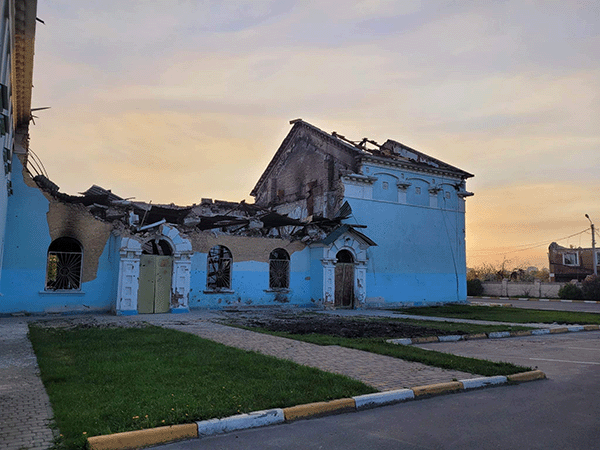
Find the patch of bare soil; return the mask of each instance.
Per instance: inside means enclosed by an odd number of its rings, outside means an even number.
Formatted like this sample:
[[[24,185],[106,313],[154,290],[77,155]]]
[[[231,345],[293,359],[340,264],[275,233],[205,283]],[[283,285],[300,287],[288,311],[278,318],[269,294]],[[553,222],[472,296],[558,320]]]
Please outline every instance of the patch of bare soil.
[[[148,326],[147,323],[139,321],[112,321],[99,319],[98,317],[92,316],[84,316],[80,317],[68,318],[63,317],[57,318],[39,320],[35,322],[35,325],[45,328],[58,328],[68,330],[74,329],[103,328],[143,328]]]
[[[311,334],[311,333],[350,338],[406,338],[452,334],[457,333],[440,330],[435,328],[422,327],[395,321],[364,319],[353,319],[319,315],[309,315],[280,316],[266,317],[228,317],[229,322],[242,326],[263,328],[271,331],[295,334]]]

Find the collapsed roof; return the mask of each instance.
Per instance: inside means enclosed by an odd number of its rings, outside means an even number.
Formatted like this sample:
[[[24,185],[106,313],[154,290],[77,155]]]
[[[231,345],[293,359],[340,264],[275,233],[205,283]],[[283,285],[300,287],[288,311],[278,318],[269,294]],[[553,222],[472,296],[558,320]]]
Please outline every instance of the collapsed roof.
[[[44,175],[37,175],[32,178],[38,187],[63,203],[80,204],[98,219],[115,223],[128,228],[131,233],[139,233],[164,223],[174,224],[186,231],[217,231],[229,234],[262,237],[279,237],[294,240],[301,240],[306,243],[323,241],[335,230],[342,227],[342,220],[348,218],[352,211],[348,203],[344,204],[333,219],[314,216],[308,221],[301,221],[279,213],[269,208],[262,208],[244,201],[232,202],[203,198],[200,203],[189,206],[165,205],[134,201],[120,197],[111,191],[95,185],[76,196],[60,192],[59,187]]]

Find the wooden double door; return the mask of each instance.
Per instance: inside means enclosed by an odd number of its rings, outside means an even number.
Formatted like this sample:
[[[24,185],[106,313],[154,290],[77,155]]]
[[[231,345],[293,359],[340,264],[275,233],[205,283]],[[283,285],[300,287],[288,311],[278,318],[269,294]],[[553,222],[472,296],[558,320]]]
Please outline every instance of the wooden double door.
[[[173,264],[173,256],[152,255],[142,254],[140,258],[140,269],[138,299],[138,313],[142,314],[165,313],[169,311],[170,304]]]

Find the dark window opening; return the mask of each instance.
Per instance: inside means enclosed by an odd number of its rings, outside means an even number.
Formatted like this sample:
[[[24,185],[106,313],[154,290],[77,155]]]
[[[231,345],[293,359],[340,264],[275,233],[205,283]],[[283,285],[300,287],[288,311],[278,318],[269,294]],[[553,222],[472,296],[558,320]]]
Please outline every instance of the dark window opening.
[[[151,255],[172,256],[172,249],[169,243],[165,240],[158,240],[154,239],[147,242],[143,244],[142,249],[142,253],[147,255]]]
[[[46,290],[79,290],[81,286],[82,258],[83,254],[81,245],[77,240],[67,237],[62,237],[53,241],[49,246],[47,258]]]
[[[271,251],[269,258],[269,289],[289,289],[290,269],[290,258],[288,252],[283,249],[279,248]]]
[[[223,290],[231,290],[231,279],[232,255],[228,248],[220,245],[211,248],[208,255],[207,274],[207,289],[216,291]]]
[[[336,258],[337,258],[337,262],[342,263],[352,263],[355,261],[351,252],[347,250],[342,250],[337,253]]]

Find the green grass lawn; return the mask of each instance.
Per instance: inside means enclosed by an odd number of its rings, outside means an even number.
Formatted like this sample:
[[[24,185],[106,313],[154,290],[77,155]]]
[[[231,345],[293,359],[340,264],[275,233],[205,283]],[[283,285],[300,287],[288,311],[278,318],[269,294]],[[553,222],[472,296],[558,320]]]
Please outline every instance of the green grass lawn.
[[[570,324],[600,324],[600,314],[580,312],[537,310],[526,309],[510,307],[490,306],[466,305],[449,305],[445,306],[416,307],[397,309],[393,310],[400,313],[429,316],[481,320],[498,321],[518,323],[547,323]]]
[[[391,319],[387,318],[381,320],[391,320],[409,324],[426,328],[433,328],[462,335],[467,334],[474,334],[507,331],[520,331],[533,329],[534,328],[523,326],[497,325],[481,325],[465,323],[449,322],[432,321],[413,319]],[[430,335],[434,336],[437,334],[433,333]]]
[[[413,346],[391,344],[380,338],[347,338],[331,336],[320,334],[292,334],[280,332],[272,332],[263,328],[243,327],[250,330],[298,340],[320,345],[336,345],[403,359],[409,361],[419,362],[428,365],[441,368],[461,371],[484,376],[506,375],[533,370],[529,367],[518,366],[507,362],[496,362],[461,356],[430,350],[426,350]]]
[[[334,399],[374,392],[374,388],[349,378],[324,372],[287,361],[225,346],[185,333],[156,327],[136,328],[79,328],[71,330],[41,328],[30,324],[30,338],[37,356],[42,378],[52,404],[56,423],[61,433],[60,448],[85,448],[85,437],[228,416],[240,413]]]

